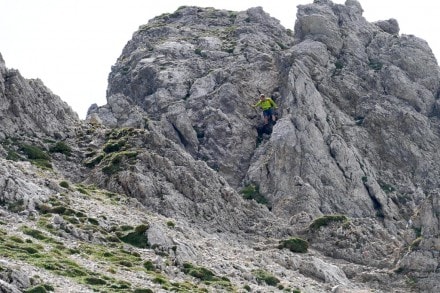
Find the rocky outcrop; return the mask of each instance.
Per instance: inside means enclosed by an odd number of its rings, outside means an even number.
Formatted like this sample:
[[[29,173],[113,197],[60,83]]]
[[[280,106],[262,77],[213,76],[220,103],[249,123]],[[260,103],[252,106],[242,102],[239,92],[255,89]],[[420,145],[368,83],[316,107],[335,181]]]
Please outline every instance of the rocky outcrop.
[[[53,286],[62,291],[66,288],[79,292],[123,290],[140,291],[257,291],[298,290],[306,292],[439,292],[439,154],[436,147],[440,141],[439,114],[440,70],[426,42],[414,36],[400,35],[398,22],[392,19],[369,24],[362,15],[360,2],[349,0],[343,6],[327,0],[317,0],[312,4],[299,6],[295,31],[287,30],[259,7],[240,12],[193,7],[181,7],[175,13],[160,15],[141,27],[127,44],[109,76],[107,105],[90,107],[86,123],[79,122],[64,104],[37,81],[24,80],[17,71],[7,69],[0,57],[2,113],[5,128],[0,131],[0,248],[6,260],[0,263],[0,289],[13,292],[31,286]],[[260,93],[272,96],[279,106],[279,119],[273,127],[262,128],[260,114],[251,107]],[[29,275],[31,283],[10,276],[18,265]]]
[[[20,134],[27,136],[35,135],[40,137],[47,135],[59,138],[64,138],[69,135],[73,135],[74,126],[79,123],[78,115],[64,102],[57,96],[52,93],[39,79],[26,79],[22,77],[18,70],[6,68],[4,61],[0,54],[0,122],[2,126],[0,130],[0,139],[7,137],[16,136]]]
[[[240,13],[184,6],[174,13],[157,17],[139,29],[125,47],[109,77],[108,106],[90,108],[90,118],[94,115],[110,126],[141,125],[147,120],[158,128],[162,134],[179,144],[194,158],[204,160],[236,189],[253,184],[266,199],[273,213],[299,227],[304,219],[313,219],[328,214],[343,214],[357,220],[360,227],[375,225],[384,231],[376,235],[362,228],[355,237],[380,238],[375,247],[358,243],[354,254],[340,253],[341,258],[368,265],[393,269],[417,235],[408,230],[408,222],[421,222],[419,211],[423,205],[432,207],[428,197],[439,185],[440,158],[436,148],[439,143],[438,96],[440,85],[440,72],[435,58],[425,41],[410,35],[399,35],[399,25],[395,19],[370,23],[362,16],[363,10],[358,1],[347,1],[344,6],[328,1],[316,1],[312,4],[299,6],[294,32],[287,30],[257,7]],[[282,109],[281,118],[274,127],[270,139],[255,142],[260,116],[249,108],[260,91],[272,96]],[[418,229],[432,231],[438,230],[437,218],[427,211]],[[312,245],[329,255],[334,255],[334,248],[325,245],[330,239],[315,236]],[[439,259],[433,250],[428,249],[427,258],[433,257],[432,267],[438,265]],[[130,112],[119,110],[121,104],[134,105]],[[362,254],[366,251],[377,255],[367,258]],[[425,237],[435,242],[435,233]],[[389,234],[391,239],[379,235]]]
[[[89,117],[96,113],[105,125],[141,126],[147,118],[158,126],[165,135],[186,149],[194,158],[206,161],[209,166],[226,178],[231,185],[238,187],[244,177],[256,144],[256,126],[259,122],[259,114],[250,107],[257,101],[259,93],[276,94],[284,81],[282,77],[283,65],[281,52],[293,44],[292,34],[280,25],[278,20],[272,18],[260,8],[253,8],[243,12],[239,12],[191,7],[183,7],[174,13],[157,17],[139,29],[128,43],[109,77],[108,104],[99,108],[94,107],[89,110]],[[127,112],[125,107],[119,107],[123,103],[135,106]]]
[[[94,164],[85,183],[94,184],[117,193],[122,193],[137,199],[150,210],[171,218],[195,221],[202,227],[208,231],[220,231],[239,234],[245,233],[260,234],[282,234],[287,235],[292,232],[283,225],[278,223],[278,219],[263,206],[251,201],[245,201],[239,193],[230,186],[226,180],[204,162],[196,159],[182,150],[180,146],[171,140],[166,138],[153,125],[147,125],[147,129],[138,129],[128,128],[120,130],[108,131],[96,130],[93,134],[94,141],[100,146],[85,163],[90,166]]]

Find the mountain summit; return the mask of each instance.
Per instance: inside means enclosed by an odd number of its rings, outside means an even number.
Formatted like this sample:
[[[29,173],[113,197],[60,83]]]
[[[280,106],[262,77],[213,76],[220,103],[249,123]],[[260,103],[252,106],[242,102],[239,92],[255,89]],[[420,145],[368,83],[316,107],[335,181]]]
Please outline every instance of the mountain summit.
[[[360,2],[349,0],[343,6],[327,0],[315,0],[313,4],[299,5],[294,30],[286,29],[259,7],[240,12],[185,6],[173,13],[159,16],[138,28],[110,72],[106,106],[90,106],[86,121],[80,121],[72,111],[38,81],[23,79],[16,70],[8,70],[0,57],[0,98],[3,102],[0,154],[0,231],[2,260],[0,264],[0,292],[15,292],[30,290],[89,292],[283,292],[439,292],[440,175],[440,110],[440,70],[428,43],[412,35],[400,35],[398,22],[394,19],[370,23],[363,18]],[[261,93],[270,96],[279,105],[278,122],[263,133],[261,113],[253,108]]]

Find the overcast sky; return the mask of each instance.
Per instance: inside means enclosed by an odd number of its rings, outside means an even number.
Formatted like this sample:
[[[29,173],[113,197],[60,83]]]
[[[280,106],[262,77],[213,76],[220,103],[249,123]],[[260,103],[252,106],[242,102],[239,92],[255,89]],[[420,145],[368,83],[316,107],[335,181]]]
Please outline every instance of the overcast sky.
[[[101,105],[106,104],[107,77],[125,45],[139,26],[145,24],[154,17],[166,13],[172,13],[180,6],[191,5],[241,11],[251,7],[260,6],[273,17],[278,18],[283,26],[293,30],[297,5],[312,3],[313,0],[162,0],[154,1],[136,0],[0,0],[0,51],[8,68],[18,69],[25,78],[40,78],[49,89],[65,101],[84,119],[89,106],[94,103]],[[385,20],[391,18],[397,19],[401,34],[412,34],[427,41],[437,58],[440,58],[440,41],[438,16],[440,9],[440,1],[428,0],[411,1],[395,0],[359,0],[365,12],[363,16],[369,21]],[[335,0],[334,3],[344,3],[344,0]]]

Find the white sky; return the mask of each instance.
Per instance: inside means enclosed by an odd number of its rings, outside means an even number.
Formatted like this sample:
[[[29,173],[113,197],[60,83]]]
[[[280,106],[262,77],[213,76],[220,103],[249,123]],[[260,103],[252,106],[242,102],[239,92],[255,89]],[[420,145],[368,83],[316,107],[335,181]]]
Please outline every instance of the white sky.
[[[191,5],[241,11],[251,7],[260,6],[273,17],[279,19],[286,28],[293,29],[298,4],[312,4],[313,0],[162,0],[154,1],[138,0],[0,0],[0,51],[8,68],[18,69],[25,78],[40,78],[46,86],[65,101],[84,119],[89,106],[94,103],[101,105],[106,104],[107,77],[125,45],[139,26],[145,24],[151,19],[163,13],[173,13],[179,6]],[[395,0],[359,0],[365,12],[363,16],[369,21],[385,20],[391,18],[397,19],[401,34],[412,34],[427,41],[437,58],[440,58],[440,37],[436,31],[440,26],[437,20],[440,9],[440,1],[428,0],[411,1]],[[344,0],[334,0],[333,3],[344,3]]]

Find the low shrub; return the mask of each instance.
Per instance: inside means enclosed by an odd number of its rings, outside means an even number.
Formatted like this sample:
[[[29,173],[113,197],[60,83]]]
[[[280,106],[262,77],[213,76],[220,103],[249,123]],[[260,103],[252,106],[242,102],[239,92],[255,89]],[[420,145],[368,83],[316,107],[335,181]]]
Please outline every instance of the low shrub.
[[[22,292],[27,293],[46,293],[49,291],[42,285],[38,285],[36,286],[31,288],[24,291]]]
[[[62,187],[68,189],[69,187],[69,183],[66,181],[62,181],[58,184]]]
[[[100,278],[92,277],[87,277],[85,278],[84,279],[84,280],[86,284],[95,285],[104,285],[108,283],[104,280]]]
[[[89,159],[84,162],[84,165],[89,168],[92,168],[97,165],[104,159],[105,155],[106,154],[101,153]]]
[[[60,141],[61,142],[58,142],[54,145],[51,148],[50,146],[49,152],[54,153],[61,153],[67,155],[65,156],[70,156],[73,149],[64,142]]]
[[[300,238],[292,238],[285,240],[281,240],[279,245],[278,248],[281,249],[286,248],[293,252],[303,253],[307,252],[308,248],[308,243],[307,241]]]
[[[273,286],[277,286],[278,283],[280,283],[280,280],[268,272],[263,270],[257,270],[253,272],[255,276],[257,281],[260,283],[264,282],[265,283],[268,285]]]
[[[27,157],[28,159],[33,160],[50,160],[50,158],[48,154],[45,151],[38,147],[32,145],[24,144],[24,143],[20,145],[20,151],[24,153]]]
[[[194,277],[204,281],[210,281],[214,279],[215,275],[213,272],[205,268],[195,266],[189,263],[184,263],[183,266],[183,272]]]
[[[267,205],[268,204],[268,200],[259,192],[259,187],[253,184],[250,184],[243,188],[240,192],[243,196],[243,198],[248,200],[252,200],[252,199],[261,204]]]
[[[110,141],[104,146],[103,151],[108,154],[109,153],[116,152],[120,150],[125,145],[125,141],[121,140],[117,140],[119,141]]]
[[[143,263],[144,268],[148,271],[153,271],[157,268],[155,266],[151,260],[149,260]]]
[[[134,293],[153,293],[153,292],[152,290],[147,288],[148,289],[142,288],[138,288],[134,290]]]
[[[327,226],[331,223],[336,222],[344,222],[348,221],[348,218],[346,216],[342,215],[327,215],[323,216],[314,220],[310,226],[309,225],[310,230],[315,231],[319,229],[319,228],[323,226]]]
[[[136,227],[134,232],[132,232],[120,237],[120,240],[126,243],[136,247],[143,248],[148,248],[149,246],[148,239],[145,233],[149,226],[145,225],[141,225]]]

